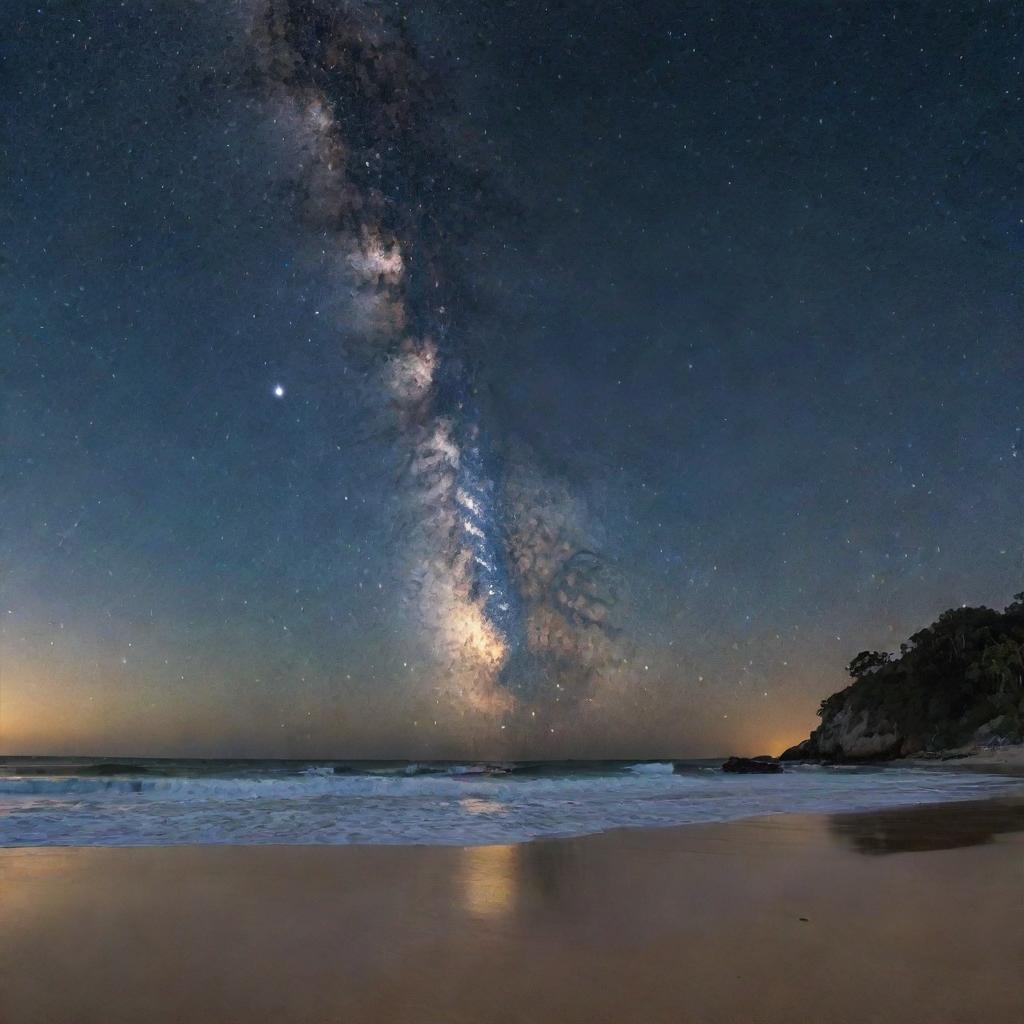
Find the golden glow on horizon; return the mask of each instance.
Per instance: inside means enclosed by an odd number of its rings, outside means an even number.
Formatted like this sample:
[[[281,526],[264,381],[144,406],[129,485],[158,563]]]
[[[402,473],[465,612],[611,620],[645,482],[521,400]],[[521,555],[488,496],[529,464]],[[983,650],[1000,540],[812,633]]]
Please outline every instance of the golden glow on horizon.
[[[51,668],[33,667],[5,655],[0,682],[0,753],[31,749],[46,750],[62,746],[99,727],[104,717],[103,708],[88,696],[77,695],[80,699],[73,702],[67,699],[73,688],[59,678]]]

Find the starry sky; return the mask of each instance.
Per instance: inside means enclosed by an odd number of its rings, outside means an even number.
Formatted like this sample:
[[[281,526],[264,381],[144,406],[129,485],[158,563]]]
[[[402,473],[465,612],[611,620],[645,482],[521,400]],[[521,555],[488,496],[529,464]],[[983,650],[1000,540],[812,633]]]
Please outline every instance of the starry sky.
[[[0,205],[0,750],[6,753],[245,756],[671,756],[777,752],[812,728],[818,701],[844,684],[844,666],[861,648],[891,648],[950,605],[1003,605],[1023,586],[1024,348],[1020,286],[1024,239],[1024,9],[1012,3],[581,2],[359,3],[336,0],[147,1],[7,0],[0,15],[3,201]]]

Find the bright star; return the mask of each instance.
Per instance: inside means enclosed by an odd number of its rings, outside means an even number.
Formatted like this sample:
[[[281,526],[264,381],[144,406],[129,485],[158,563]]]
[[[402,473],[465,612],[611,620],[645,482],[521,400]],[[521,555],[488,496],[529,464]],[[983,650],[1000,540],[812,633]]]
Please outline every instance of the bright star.
[[[283,398],[285,394],[285,388],[280,384],[275,384],[273,388],[273,393],[276,398]]]

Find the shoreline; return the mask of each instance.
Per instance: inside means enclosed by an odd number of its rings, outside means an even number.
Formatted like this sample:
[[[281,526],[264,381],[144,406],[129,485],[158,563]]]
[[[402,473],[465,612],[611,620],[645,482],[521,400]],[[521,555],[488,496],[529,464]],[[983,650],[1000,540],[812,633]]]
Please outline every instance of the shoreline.
[[[1018,965],[1024,930],[1019,908],[1024,895],[1024,795],[829,815],[775,814],[721,823],[610,831],[588,836],[482,847],[352,846],[37,847],[0,849],[0,892],[6,925],[0,934],[0,1018],[23,1024],[75,1020],[77,1024],[167,1023],[240,1024],[272,1019],[277,1024],[340,1020],[361,1024],[492,1021],[498,1024],[678,1024],[679,1019],[707,1024],[786,1024],[823,1015],[836,1022],[1016,1022],[1024,1005],[1024,981]]]
[[[780,791],[771,780],[762,787],[760,776],[720,772],[706,795],[723,797],[715,813],[691,792],[675,794],[680,806],[672,813],[642,813],[646,798],[672,798],[672,791],[639,790],[630,800],[641,811],[595,813],[596,820],[550,819],[558,808],[530,798],[529,781],[523,782],[522,800],[506,791],[497,795],[518,817],[500,829],[483,820],[474,825],[473,815],[489,813],[500,805],[488,805],[492,786],[506,785],[501,779],[479,782],[441,778],[448,821],[414,822],[404,830],[391,826],[375,832],[373,818],[347,825],[345,797],[331,792],[326,803],[317,803],[318,790],[288,794],[288,815],[298,808],[317,806],[316,817],[291,818],[292,830],[274,824],[275,807],[271,801],[261,815],[233,820],[230,828],[217,825],[239,805],[219,796],[198,820],[191,811],[154,831],[151,822],[164,822],[167,812],[159,799],[140,803],[139,825],[121,825],[132,818],[95,816],[94,822],[73,813],[61,828],[51,824],[36,834],[32,811],[13,804],[0,813],[0,851],[22,849],[186,849],[194,847],[367,847],[454,848],[582,839],[612,832],[656,831],[738,823],[761,818],[875,813],[1024,796],[1024,772],[1009,764],[993,767],[961,761],[908,760],[858,765],[816,765],[820,772],[786,771],[795,779]],[[872,781],[872,770],[881,778],[886,768],[895,771],[895,785]],[[924,769],[909,787],[899,769]],[[137,794],[139,783],[129,778],[118,792]],[[259,801],[246,801],[245,815],[264,804],[261,793]],[[821,783],[831,775],[830,768],[839,771],[836,781]],[[98,784],[102,791],[113,783],[103,778]],[[187,800],[171,808],[192,807]],[[394,784],[403,785],[410,780],[396,778]],[[77,788],[68,799],[75,804]],[[55,801],[53,814],[59,814],[59,803]]]
[[[901,766],[972,770],[977,768],[1012,777],[1024,776],[1024,744],[1008,744],[994,747],[969,746],[927,753],[921,753],[898,758],[833,760],[801,759],[778,760],[783,767],[803,764],[830,767],[897,767]]]

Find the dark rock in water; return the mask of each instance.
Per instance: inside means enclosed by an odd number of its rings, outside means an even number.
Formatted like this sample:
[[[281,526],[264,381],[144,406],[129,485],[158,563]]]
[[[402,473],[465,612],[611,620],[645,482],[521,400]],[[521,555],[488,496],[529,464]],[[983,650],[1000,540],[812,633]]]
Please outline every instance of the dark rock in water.
[[[763,755],[755,758],[731,757],[722,764],[722,771],[732,773],[760,773],[771,774],[783,772],[782,765],[776,760],[767,755]]]

